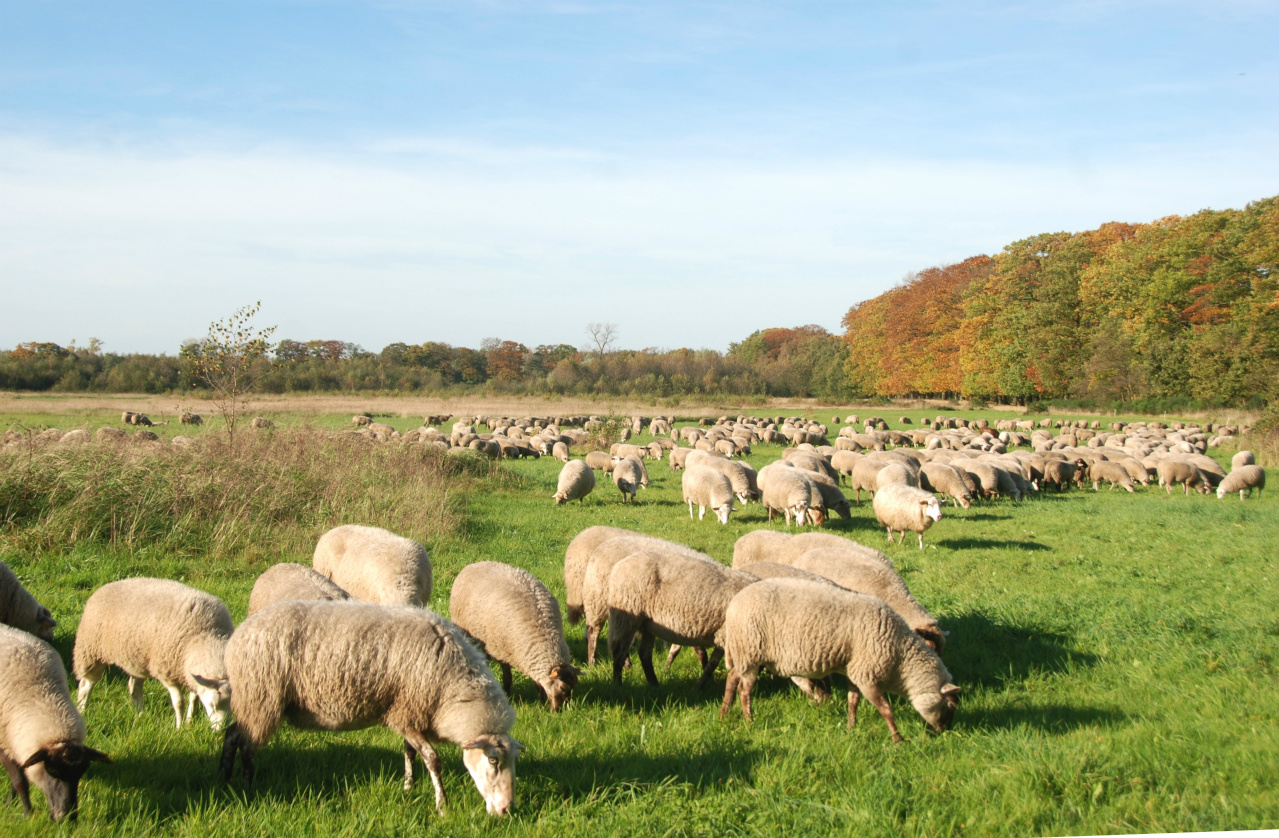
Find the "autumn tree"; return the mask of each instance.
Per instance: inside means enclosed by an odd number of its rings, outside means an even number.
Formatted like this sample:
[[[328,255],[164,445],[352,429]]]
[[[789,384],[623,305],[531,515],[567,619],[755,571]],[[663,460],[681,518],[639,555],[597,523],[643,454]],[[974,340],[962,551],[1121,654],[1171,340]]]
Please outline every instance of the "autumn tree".
[[[253,318],[258,314],[261,305],[259,301],[235,311],[229,318],[211,323],[207,336],[202,340],[184,347],[184,355],[193,375],[207,387],[223,421],[229,440],[234,444],[235,434],[251,395],[262,375],[269,371],[267,356],[275,326],[259,329],[254,327]]]

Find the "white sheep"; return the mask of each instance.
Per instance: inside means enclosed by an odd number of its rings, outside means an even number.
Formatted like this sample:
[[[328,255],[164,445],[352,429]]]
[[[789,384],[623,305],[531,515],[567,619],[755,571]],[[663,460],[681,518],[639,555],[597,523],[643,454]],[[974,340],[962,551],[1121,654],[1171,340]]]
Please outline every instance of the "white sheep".
[[[326,577],[306,566],[294,563],[279,563],[267,569],[255,581],[249,597],[248,616],[277,602],[285,600],[326,600],[337,601],[350,599],[350,595]]]
[[[514,802],[515,762],[521,745],[508,735],[516,716],[482,655],[454,624],[425,609],[347,602],[285,601],[252,615],[238,628],[225,650],[236,722],[226,729],[220,765],[224,781],[230,781],[237,752],[241,757],[244,782],[252,785],[255,752],[266,744],[284,720],[304,729],[351,730],[382,724],[404,739],[405,791],[412,787],[415,755],[422,756],[434,787],[437,811],[443,812],[442,762],[430,742],[449,741],[463,748],[463,761],[485,801],[489,814],[506,814]]]
[[[1245,493],[1250,494],[1253,488],[1257,489],[1259,497],[1265,485],[1265,472],[1261,467],[1254,465],[1241,465],[1233,469],[1217,486],[1217,495],[1220,500],[1228,494],[1238,492],[1241,500],[1245,498]]]
[[[455,624],[478,642],[487,654],[500,664],[503,688],[509,694],[512,688],[512,666],[535,682],[545,695],[552,710],[557,710],[567,701],[581,674],[573,665],[564,634],[558,602],[548,589],[528,571],[498,562],[484,561],[467,565],[456,577],[451,588],[449,614]]]
[[[423,606],[429,604],[433,585],[432,567],[428,552],[418,542],[381,528],[358,525],[343,525],[329,530],[319,539],[313,554],[312,565],[317,571],[353,597],[374,604]]]
[[[554,458],[566,463],[569,461],[569,446],[562,440],[556,440],[552,446],[551,453]]]
[[[570,460],[562,467],[557,480],[557,489],[553,495],[556,505],[562,505],[573,500],[578,500],[580,505],[584,505],[584,499],[595,488],[595,478],[591,467],[581,460]]]
[[[684,471],[681,482],[684,502],[688,503],[690,518],[692,520],[694,504],[699,507],[698,521],[704,519],[705,512],[709,507],[713,511],[720,524],[727,524],[733,508],[733,489],[728,477],[716,470],[707,466],[691,466]]]
[[[100,680],[109,664],[119,667],[129,676],[128,689],[139,716],[144,708],[143,684],[149,676],[159,680],[169,693],[177,728],[182,728],[181,698],[183,686],[188,690],[186,721],[190,723],[197,697],[203,706],[215,731],[222,727],[230,694],[222,654],[234,628],[227,606],[216,597],[172,580],[137,577],[111,582],[97,589],[87,600],[77,631],[73,654],[73,671],[78,681],[77,705],[83,714],[94,685]]]
[[[752,499],[757,499],[760,495],[757,473],[754,468],[744,462],[729,460],[714,456],[707,452],[691,451],[686,461],[687,466],[699,465],[709,467],[725,475],[729,480],[734,495],[745,505]]]
[[[1240,450],[1232,456],[1231,463],[1232,470],[1237,469],[1241,466],[1248,465],[1255,465],[1256,462],[1254,453],[1249,450]]]
[[[612,477],[614,483],[621,493],[623,502],[634,501],[638,489],[647,483],[644,479],[642,463],[636,458],[631,456],[613,458],[614,462]]]
[[[937,498],[931,493],[915,487],[901,484],[891,484],[883,487],[874,494],[873,508],[880,524],[886,527],[890,542],[894,531],[901,532],[900,541],[904,542],[904,535],[907,530],[917,533],[921,550],[923,546],[922,535],[933,523],[941,519],[942,513]]]
[[[564,568],[565,598],[565,610],[568,621],[575,625],[583,619],[583,599],[582,588],[589,558],[595,547],[607,540],[622,535],[640,535],[632,531],[615,527],[598,525],[587,528],[574,537],[566,548]]]
[[[801,579],[769,579],[747,586],[735,596],[727,607],[723,632],[726,655],[731,665],[720,715],[725,717],[740,687],[742,716],[751,719],[751,690],[763,666],[782,676],[821,679],[833,673],[844,673],[851,685],[848,700],[848,727],[854,726],[859,699],[864,695],[883,717],[894,741],[902,741],[885,691],[906,696],[932,730],[940,732],[951,727],[960,691],[937,654],[927,646],[886,603],[876,598]]]
[[[970,508],[973,496],[958,470],[945,463],[939,463],[929,462],[924,464],[921,470],[921,488],[949,496],[952,502],[966,509]]]
[[[834,549],[852,553],[878,562],[894,572],[896,568],[890,558],[880,551],[839,535],[821,532],[808,532],[793,534],[761,529],[746,533],[735,542],[732,563],[733,568],[749,570],[749,564],[766,561],[790,565],[801,555],[812,549]]]
[[[0,759],[27,816],[32,812],[29,790],[30,783],[35,783],[45,795],[51,817],[55,822],[65,816],[75,821],[77,815],[79,782],[92,761],[112,762],[105,754],[85,745],[86,730],[84,720],[71,701],[66,673],[61,658],[52,647],[22,630],[0,624]]]
[[[609,578],[608,601],[609,606],[608,639],[616,683],[621,684],[623,667],[636,634],[640,634],[639,657],[648,684],[658,684],[652,663],[653,638],[660,637],[674,645],[716,649],[706,662],[697,686],[700,690],[709,681],[723,654],[720,632],[727,604],[738,591],[757,580],[753,574],[725,567],[719,563],[663,551],[641,550],[615,563]]]
[[[52,617],[50,610],[39,603],[21,583],[10,567],[5,562],[0,562],[0,623],[28,632],[48,641],[52,641],[57,623]]]

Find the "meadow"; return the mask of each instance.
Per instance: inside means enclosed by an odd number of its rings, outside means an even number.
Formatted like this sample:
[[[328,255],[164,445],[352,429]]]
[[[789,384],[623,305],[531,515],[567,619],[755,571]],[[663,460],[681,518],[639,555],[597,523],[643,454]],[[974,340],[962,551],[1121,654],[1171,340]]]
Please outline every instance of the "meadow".
[[[95,765],[81,785],[81,816],[77,826],[51,825],[37,792],[30,821],[13,800],[0,808],[0,834],[9,835],[533,835],[1056,835],[1279,828],[1276,570],[1279,542],[1274,491],[1243,501],[1138,488],[1137,493],[1078,491],[950,508],[925,537],[926,549],[888,544],[867,503],[825,528],[888,552],[915,595],[950,633],[944,657],[963,693],[953,730],[930,736],[908,702],[893,700],[905,743],[894,746],[881,719],[864,706],[855,730],[846,730],[841,682],[833,702],[814,707],[785,680],[763,679],[756,691],[755,722],[717,716],[725,677],[698,693],[694,656],[684,654],[653,688],[634,669],[615,687],[607,659],[587,671],[567,710],[551,714],[529,680],[515,676],[516,736],[528,749],[519,759],[516,812],[502,822],[489,819],[454,746],[442,745],[449,812],[436,816],[429,782],[403,793],[401,743],[383,728],[329,735],[283,729],[259,755],[256,786],[222,785],[215,773],[221,738],[204,721],[175,732],[163,688],[149,681],[146,712],[135,718],[118,671],[97,686],[87,712],[89,743],[113,756],[114,765]],[[352,408],[281,407],[271,414],[280,428],[226,449],[215,427],[155,429],[203,437],[187,452],[85,447],[66,454],[0,455],[0,555],[60,621],[55,643],[68,665],[80,610],[95,587],[126,575],[176,578],[222,597],[240,620],[255,576],[276,561],[308,562],[316,537],[341,522],[384,526],[427,543],[436,572],[432,607],[446,614],[449,586],[462,566],[493,559],[528,568],[562,598],[563,549],[582,528],[602,523],[681,541],[728,563],[736,537],[769,524],[758,503],[735,512],[728,526],[690,520],[677,473],[650,462],[651,486],[630,506],[603,480],[584,505],[553,506],[557,460],[459,461],[423,449],[319,438],[302,427],[347,427]],[[118,407],[46,408],[25,401],[0,405],[0,420],[30,428],[118,425]],[[388,405],[382,420],[402,430],[417,426],[421,413]],[[759,445],[747,459],[758,467],[781,456],[781,446]],[[586,657],[581,625],[567,630],[575,658]],[[895,428],[897,415],[925,412],[877,409]]]

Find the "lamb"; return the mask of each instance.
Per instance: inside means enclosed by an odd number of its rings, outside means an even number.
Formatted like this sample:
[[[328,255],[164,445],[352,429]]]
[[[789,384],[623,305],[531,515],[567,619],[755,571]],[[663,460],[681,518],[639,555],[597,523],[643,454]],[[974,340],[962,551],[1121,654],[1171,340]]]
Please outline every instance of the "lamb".
[[[901,484],[889,484],[877,491],[874,498],[873,507],[880,524],[886,527],[891,542],[894,529],[901,533],[900,541],[904,542],[905,531],[909,530],[918,533],[919,549],[923,548],[922,533],[942,517],[940,505],[934,495],[921,489]]]
[[[144,707],[143,683],[151,676],[160,681],[169,693],[178,730],[182,727],[181,699],[183,686],[188,690],[186,721],[190,724],[196,699],[200,700],[215,731],[222,728],[230,692],[222,654],[234,629],[228,608],[219,598],[172,580],[138,577],[111,582],[97,589],[87,600],[77,632],[73,653],[73,672],[78,681],[77,703],[81,713],[85,712],[89,695],[109,664],[117,666],[129,676],[128,687],[136,712],[140,715]]]
[[[1132,479],[1128,472],[1122,464],[1106,460],[1098,460],[1089,467],[1089,478],[1093,483],[1094,492],[1098,490],[1102,480],[1110,482],[1110,491],[1118,484],[1130,493],[1134,492]]]
[[[356,599],[383,605],[407,605],[419,607],[429,604],[433,582],[432,567],[427,550],[417,542],[380,528],[357,525],[344,525],[329,530],[317,542],[312,561],[313,568]]]
[[[573,500],[578,500],[580,505],[584,505],[584,498],[591,493],[595,487],[596,483],[593,471],[583,460],[570,460],[562,467],[557,480],[557,489],[553,495],[556,505],[562,505]]]
[[[52,642],[54,635],[53,630],[57,625],[49,609],[39,603],[25,588],[9,566],[5,562],[0,562],[0,622]]]
[[[512,688],[512,666],[539,685],[553,711],[559,710],[568,700],[581,672],[572,665],[570,653],[565,639],[558,601],[542,583],[525,570],[497,562],[485,561],[466,565],[455,579],[450,594],[449,613],[455,625],[475,640],[501,667],[503,688],[509,696]]]
[[[956,469],[944,463],[929,462],[923,465],[921,473],[921,488],[948,496],[954,504],[966,509],[970,508],[973,497],[968,487]]]
[[[796,525],[802,525],[811,507],[813,484],[798,473],[798,469],[781,467],[774,464],[760,472],[760,481],[762,493],[762,503],[768,512],[768,519],[771,523],[774,512],[782,512],[789,527],[793,516]]]
[[[944,649],[946,633],[940,629],[937,619],[913,597],[901,576],[878,560],[840,548],[816,548],[803,553],[790,563],[793,567],[822,577],[847,590],[876,597],[885,601],[930,648],[939,653]],[[754,565],[749,565],[748,572],[753,572]]]
[[[628,496],[630,500],[634,501],[635,496],[643,481],[642,467],[637,459],[628,456],[621,458],[614,457],[614,467],[612,473],[613,481],[621,493],[623,503],[627,502]]]
[[[712,676],[723,654],[720,632],[728,603],[739,590],[758,580],[752,574],[700,559],[666,552],[645,550],[627,556],[615,564],[610,575],[608,590],[608,643],[613,662],[614,681],[621,685],[623,667],[636,634],[640,634],[639,657],[647,682],[656,686],[657,680],[652,663],[654,637],[660,637],[675,645],[715,649],[706,662],[696,687],[703,688]]]
[[[684,545],[637,533],[630,534],[605,540],[597,545],[590,553],[583,578],[582,591],[583,610],[586,624],[587,666],[594,664],[599,633],[607,623],[609,613],[608,598],[611,573],[616,563],[636,552],[647,551],[662,554],[678,554],[694,559],[715,563],[713,558]]]
[[[404,739],[405,790],[412,788],[415,755],[422,756],[433,784],[437,811],[442,812],[445,801],[441,772],[442,761],[430,743],[449,740],[463,748],[463,761],[493,816],[508,813],[514,801],[515,761],[522,746],[508,734],[516,716],[482,655],[455,625],[428,610],[357,603],[286,601],[252,615],[237,630],[225,650],[236,722],[226,729],[220,763],[223,780],[229,783],[237,754],[241,755],[243,781],[253,784],[255,752],[266,744],[285,719],[301,729],[357,730],[380,723]]]
[[[277,602],[285,600],[327,600],[331,601],[350,600],[350,595],[326,577],[311,568],[295,563],[280,563],[268,568],[256,580],[250,594],[247,614],[251,615]]]
[[[1245,493],[1250,494],[1252,489],[1256,487],[1259,497],[1265,485],[1265,472],[1261,467],[1254,465],[1242,465],[1234,468],[1217,486],[1217,497],[1222,500],[1227,494],[1238,492],[1241,500],[1245,498]]]
[[[681,482],[684,502],[688,503],[690,516],[692,518],[694,504],[699,507],[698,520],[702,520],[707,508],[712,509],[720,523],[726,525],[733,510],[733,489],[728,477],[708,466],[693,466],[686,469]]]
[[[632,531],[620,528],[605,526],[593,526],[584,530],[574,537],[566,549],[564,569],[565,595],[565,607],[566,615],[570,623],[575,625],[581,621],[583,616],[583,602],[582,587],[588,561],[592,551],[600,544],[612,538],[624,535],[640,535]]]
[[[1256,462],[1254,453],[1249,450],[1241,450],[1234,454],[1231,460],[1231,465],[1232,471],[1244,465],[1254,465]]]
[[[78,819],[78,783],[93,761],[112,762],[105,754],[85,745],[86,731],[84,720],[71,701],[66,673],[61,658],[52,647],[22,630],[0,624],[0,759],[27,816],[31,816],[30,783],[34,782],[44,793],[52,820]]]
[[[1172,486],[1178,483],[1183,484],[1184,494],[1188,495],[1190,489],[1195,488],[1198,493],[1207,493],[1209,486],[1208,480],[1202,471],[1195,465],[1178,459],[1166,458],[1157,462],[1158,485],[1163,486],[1167,494],[1171,494]]]
[[[931,730],[942,732],[951,727],[960,692],[941,660],[886,603],[874,597],[845,591],[832,586],[798,579],[768,579],[746,587],[734,597],[727,608],[723,632],[726,654],[731,664],[720,714],[726,716],[740,687],[742,715],[751,720],[751,691],[762,666],[781,676],[820,679],[837,672],[845,675],[851,683],[848,700],[848,728],[854,727],[859,700],[864,694],[884,719],[895,742],[903,741],[884,691],[906,695]]]

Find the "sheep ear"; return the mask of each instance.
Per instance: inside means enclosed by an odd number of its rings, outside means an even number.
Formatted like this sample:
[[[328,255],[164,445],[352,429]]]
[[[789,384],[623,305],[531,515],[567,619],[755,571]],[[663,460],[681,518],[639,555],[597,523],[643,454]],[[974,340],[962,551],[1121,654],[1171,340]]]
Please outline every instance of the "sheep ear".
[[[196,682],[198,684],[206,688],[215,690],[219,688],[221,682],[216,679],[208,679],[198,674],[192,673],[192,677]]]
[[[84,750],[85,757],[90,761],[113,764],[113,760],[106,754],[93,748],[85,747]]]
[[[952,684],[948,684],[942,687],[941,692],[942,696],[952,705],[957,705],[958,703],[961,690],[957,685]]]
[[[45,761],[49,756],[49,751],[45,748],[41,748],[31,755],[20,767],[24,769]]]

